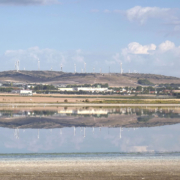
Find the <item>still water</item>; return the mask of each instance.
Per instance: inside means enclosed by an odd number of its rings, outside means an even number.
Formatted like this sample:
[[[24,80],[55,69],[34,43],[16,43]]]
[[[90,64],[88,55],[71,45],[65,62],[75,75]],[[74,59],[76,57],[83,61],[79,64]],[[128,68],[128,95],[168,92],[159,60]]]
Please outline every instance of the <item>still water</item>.
[[[31,157],[35,158],[56,158],[67,159],[70,157],[82,159],[84,158],[109,158],[136,157],[136,158],[145,156],[148,157],[180,157],[180,108],[135,108],[90,108],[69,108],[45,108],[47,109],[24,108],[0,109],[0,159],[17,158],[21,157],[26,159]]]

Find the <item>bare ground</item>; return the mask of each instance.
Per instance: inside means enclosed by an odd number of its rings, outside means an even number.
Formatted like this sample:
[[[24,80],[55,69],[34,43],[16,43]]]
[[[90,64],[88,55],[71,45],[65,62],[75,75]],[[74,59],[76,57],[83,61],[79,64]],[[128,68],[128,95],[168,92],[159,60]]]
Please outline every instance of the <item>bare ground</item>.
[[[94,179],[101,180],[120,180],[118,179],[127,180],[138,180],[142,179],[153,180],[180,180],[180,161],[178,160],[121,160],[117,161],[94,161],[90,162],[86,161],[79,161],[67,162],[63,161],[55,162],[15,162],[17,163],[9,162],[0,162],[0,180],[13,180],[17,179],[28,180],[35,180],[33,179],[42,180],[48,180],[50,179],[55,180],[59,179],[76,180],[80,179],[81,180],[96,180]]]

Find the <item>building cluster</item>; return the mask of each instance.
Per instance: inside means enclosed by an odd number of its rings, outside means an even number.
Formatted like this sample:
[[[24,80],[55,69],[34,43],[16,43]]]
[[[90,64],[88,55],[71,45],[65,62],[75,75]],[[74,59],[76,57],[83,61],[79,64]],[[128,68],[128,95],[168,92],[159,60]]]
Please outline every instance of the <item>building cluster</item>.
[[[33,94],[40,93],[44,93],[48,94],[52,93],[67,94],[115,94],[127,95],[140,94],[164,95],[179,96],[180,94],[180,87],[172,87],[171,89],[167,87],[163,86],[140,86],[140,85],[136,87],[108,87],[108,84],[97,84],[99,83],[93,84],[73,85],[59,84],[55,84],[51,85],[43,83],[36,83],[38,84],[32,83],[23,83],[8,82],[4,83],[0,83],[0,92],[16,93],[22,96],[32,96]]]
[[[89,92],[93,92],[91,93],[98,92],[111,92],[113,91],[107,88],[95,87],[81,87],[67,88],[61,87],[63,88],[58,88],[58,91],[64,91],[62,92],[66,91],[71,92],[75,91],[74,92],[76,91],[81,92],[79,91]]]

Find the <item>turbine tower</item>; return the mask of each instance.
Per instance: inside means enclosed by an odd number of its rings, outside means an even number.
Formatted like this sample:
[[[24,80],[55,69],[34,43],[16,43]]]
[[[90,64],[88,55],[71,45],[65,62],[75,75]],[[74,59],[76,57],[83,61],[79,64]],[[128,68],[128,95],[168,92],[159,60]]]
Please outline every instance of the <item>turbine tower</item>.
[[[121,74],[123,74],[122,63],[121,61],[120,66],[121,70]]]
[[[60,135],[62,135],[62,129],[60,127]]]
[[[76,127],[74,127],[74,137],[76,134]]]
[[[19,71],[19,67],[20,61],[18,59],[15,64],[15,68],[17,72]]]
[[[74,64],[74,73],[76,73],[76,64]]]
[[[61,65],[61,73],[62,71],[62,63]]]
[[[14,132],[14,135],[16,139],[19,139],[19,129],[17,127]]]
[[[86,73],[86,63],[84,63],[84,73]]]
[[[40,60],[38,58],[38,70],[40,70]]]
[[[123,131],[121,127],[120,128],[120,135],[119,137],[121,140],[122,136],[122,131]]]
[[[86,128],[84,126],[84,139],[86,137],[85,130]]]
[[[38,128],[38,133],[37,137],[39,140],[39,130]]]

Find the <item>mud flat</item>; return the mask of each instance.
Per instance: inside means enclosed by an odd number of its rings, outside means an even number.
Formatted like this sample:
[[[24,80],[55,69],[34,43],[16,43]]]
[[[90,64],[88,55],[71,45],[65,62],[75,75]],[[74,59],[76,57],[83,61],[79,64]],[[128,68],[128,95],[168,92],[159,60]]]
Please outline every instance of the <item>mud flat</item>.
[[[103,180],[109,179],[118,180],[120,179],[125,180],[147,179],[149,180],[154,179],[152,180],[176,179],[180,179],[180,160],[156,159],[151,159],[147,160],[116,160],[118,161],[112,160],[107,161],[101,160],[94,160],[90,161],[88,160],[74,161],[76,160],[70,161],[12,161],[8,161],[0,162],[0,180],[19,179],[25,179],[29,180],[33,179],[42,180],[47,180],[51,179],[53,180],[60,179],[75,180],[79,179],[88,180],[96,180],[94,179]]]

